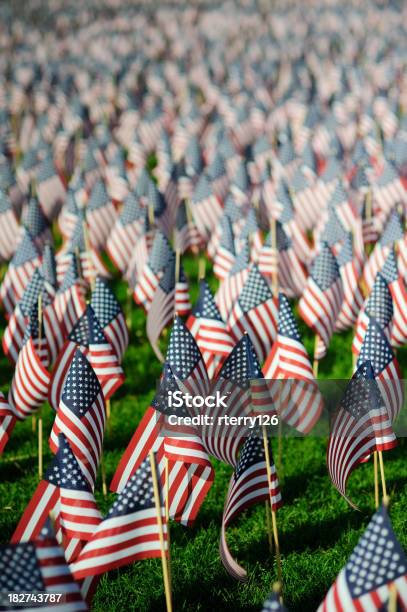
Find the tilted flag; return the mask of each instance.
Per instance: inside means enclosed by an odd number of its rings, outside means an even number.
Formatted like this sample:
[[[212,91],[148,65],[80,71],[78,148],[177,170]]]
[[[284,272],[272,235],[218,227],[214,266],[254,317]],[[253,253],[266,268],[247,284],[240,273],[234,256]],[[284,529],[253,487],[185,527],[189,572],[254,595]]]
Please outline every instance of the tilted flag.
[[[154,296],[155,291],[166,267],[174,255],[170,244],[168,240],[162,232],[157,231],[149,256],[148,260],[143,269],[134,288],[133,296],[137,304],[142,305],[145,310],[148,311]]]
[[[93,289],[90,303],[93,309],[106,337],[116,352],[119,362],[121,362],[129,341],[129,336],[124,314],[121,307],[114,294],[104,279],[100,277],[96,277],[94,289]]]
[[[44,332],[49,346],[51,363],[55,363],[62,349],[65,340],[79,319],[83,314],[86,308],[85,293],[85,284],[78,274],[78,261],[74,253],[69,253],[69,264],[66,270],[63,280],[56,293],[53,301],[49,304],[44,306],[43,314],[44,326]]]
[[[134,196],[131,192],[126,198],[122,209],[120,215],[116,220],[107,240],[106,247],[107,252],[110,258],[121,273],[125,272],[129,264],[133,251],[135,245],[142,231],[143,225],[143,212]]]
[[[221,223],[222,231],[220,241],[214,258],[214,262],[213,272],[221,282],[223,280],[228,276],[232,268],[236,258],[234,242],[234,235],[231,221],[227,214],[222,216]]]
[[[333,484],[350,505],[356,508],[355,504],[348,497],[346,491],[346,485],[351,472],[373,452],[391,449],[396,445],[396,439],[391,425],[391,421],[375,378],[370,361],[364,361],[358,367],[347,387],[339,408],[333,418],[327,452],[327,462],[329,474]]]
[[[396,347],[405,345],[407,342],[407,291],[405,283],[399,272],[395,255],[393,248],[387,258],[381,271],[381,275],[387,283],[389,289],[393,300],[393,317],[391,335],[391,343]]]
[[[10,316],[18,302],[22,297],[24,291],[35,269],[41,265],[41,256],[32,238],[27,230],[24,230],[23,236],[9,265],[0,287],[0,299],[6,312],[6,316]]]
[[[66,194],[66,190],[62,181],[57,172],[52,158],[48,156],[40,165],[36,173],[36,187],[39,200],[43,211],[49,220],[56,218],[62,205],[65,200]]]
[[[238,254],[229,274],[221,284],[215,296],[215,300],[223,319],[227,320],[230,314],[236,299],[241,292],[249,274],[250,262],[250,246],[247,241]]]
[[[68,371],[49,441],[52,452],[57,452],[59,442],[58,436],[61,432],[65,435],[82,470],[89,483],[93,486],[96,478],[102,447],[106,416],[105,407],[105,402],[100,383],[87,358],[82,354],[80,350],[76,350]]]
[[[323,408],[323,401],[315,380],[308,354],[302,342],[297,323],[288,300],[284,294],[279,293],[278,328],[277,335],[263,368],[264,375],[268,381],[275,402],[275,406],[282,420],[302,433],[308,433],[319,419]]]
[[[338,265],[335,257],[326,243],[322,243],[320,250],[313,261],[305,290],[299,302],[299,314],[318,337],[318,341],[314,358],[321,359],[325,356],[343,300],[343,288]]]
[[[129,480],[127,484],[113,504],[105,518],[99,524],[91,538],[83,548],[76,561],[71,566],[71,570],[76,579],[97,575],[142,559],[161,557],[161,528],[165,550],[167,546],[167,533],[164,503],[160,500],[161,527],[158,521],[158,511],[155,504],[153,486],[153,478],[149,458],[147,458]]]
[[[16,417],[13,411],[2,393],[0,391],[0,456],[1,456],[14,428],[16,421]]]
[[[4,191],[0,188],[0,225],[2,230],[0,234],[0,259],[3,261],[8,261],[13,256],[18,242],[20,229],[19,224],[11,203],[8,197]]]
[[[178,206],[175,219],[174,238],[174,243],[175,249],[183,253],[188,250],[194,252],[198,252],[202,249],[204,242],[193,220],[187,202],[181,202]]]
[[[92,245],[96,251],[100,251],[105,248],[107,239],[115,222],[117,215],[116,210],[108,194],[103,181],[99,180],[94,185],[87,204],[87,211],[86,216],[89,227],[89,238]]]
[[[402,610],[407,608],[407,558],[394,532],[385,506],[381,506],[373,516],[366,529],[352,553],[347,564],[341,571],[319,607],[317,612],[335,612],[363,610],[386,610],[392,587],[396,588],[397,596],[396,608]]]
[[[223,320],[217,307],[209,286],[203,278],[200,282],[200,291],[198,300],[194,308],[193,314],[187,323],[196,340],[198,346],[201,351],[207,370],[209,376],[213,377],[218,369],[224,358],[230,353],[234,346],[234,341]]]
[[[88,608],[82,597],[79,586],[72,576],[66,563],[63,549],[59,546],[49,522],[35,540],[4,545],[0,549],[0,591],[19,594],[23,593],[42,594],[44,605],[33,604],[29,609],[42,608],[58,610],[60,608],[65,612],[87,611]]]
[[[191,211],[193,219],[200,234],[207,239],[217,226],[222,213],[222,207],[206,175],[202,174],[199,179],[191,200]]]
[[[363,306],[363,296],[359,284],[362,268],[360,260],[355,252],[353,245],[352,234],[348,233],[337,256],[337,261],[342,282],[343,290],[343,300],[335,324],[335,331],[342,331],[348,329],[354,325]]]
[[[147,336],[158,358],[163,362],[163,357],[157,343],[162,332],[169,323],[173,320],[175,313],[175,259],[171,258],[168,262],[161,278],[155,290],[147,315],[147,321],[146,326]]]
[[[399,204],[405,205],[407,201],[407,196],[399,175],[395,167],[389,161],[385,161],[384,167],[380,175],[373,186],[373,196],[380,208],[388,213]]]
[[[44,214],[36,197],[31,196],[22,219],[24,227],[27,229],[34,242],[39,250],[41,251],[46,242],[52,242],[52,236],[48,221]]]
[[[274,205],[276,208],[277,215],[273,214],[273,218],[277,218],[282,225],[287,235],[291,238],[294,249],[300,261],[306,264],[311,260],[311,248],[305,232],[298,222],[295,216],[294,206],[290,191],[285,181],[281,180],[274,199]]]
[[[220,545],[220,552],[222,563],[229,574],[236,579],[242,581],[247,581],[247,573],[233,558],[228,547],[226,537],[226,527],[245,510],[252,505],[271,498],[273,511],[277,510],[282,504],[282,500],[270,443],[268,439],[270,467],[270,482],[268,478],[268,470],[262,436],[260,432],[254,430],[246,440],[240,452],[239,459],[231,478],[223,512]]]
[[[49,362],[49,356],[46,339],[42,335],[37,303],[34,303],[31,309],[22,347],[19,354],[9,392],[8,401],[18,419],[23,419],[35,412],[47,398],[50,384],[51,376],[47,369]]]
[[[389,414],[393,422],[402,408],[404,399],[403,385],[400,368],[394,353],[388,339],[385,334],[382,327],[378,321],[372,317],[369,322],[361,349],[358,358],[358,365],[369,359],[374,372],[375,378]]]
[[[254,346],[260,362],[264,362],[271,347],[272,343],[275,339],[277,334],[277,309],[275,301],[266,280],[261,274],[256,264],[253,264],[242,290],[238,296],[228,320],[228,325],[235,338],[240,338],[245,332],[249,334]]]
[[[380,272],[387,258],[390,253],[391,249],[403,241],[404,234],[401,220],[397,212],[393,210],[390,214],[389,218],[381,236],[380,237],[364,268],[363,277],[368,291],[370,291],[374,283],[377,273]]]
[[[391,293],[383,276],[379,273],[376,277],[374,285],[370,295],[368,296],[358,317],[352,345],[352,351],[356,356],[360,352],[370,320],[374,318],[380,326],[386,337],[390,340],[391,336],[393,316],[393,305]]]

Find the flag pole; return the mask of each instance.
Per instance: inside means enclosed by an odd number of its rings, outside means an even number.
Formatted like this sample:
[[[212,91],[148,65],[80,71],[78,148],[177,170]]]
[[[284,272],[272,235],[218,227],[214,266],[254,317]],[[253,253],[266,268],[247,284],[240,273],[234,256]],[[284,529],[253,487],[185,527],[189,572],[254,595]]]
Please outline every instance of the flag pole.
[[[132,301],[133,301],[131,288],[128,285],[127,289],[126,310],[126,324],[129,331],[130,332],[131,331],[132,323]]]
[[[383,501],[388,499],[387,492],[384,469],[384,464],[382,451],[378,451],[378,455],[380,470],[382,488]]]
[[[265,503],[266,522],[268,537],[269,549],[270,553],[272,553],[273,547],[273,538],[271,522],[270,517],[270,503],[268,499],[267,500],[266,498]]]
[[[198,280],[202,280],[205,278],[206,272],[206,262],[203,256],[199,259],[198,270]]]
[[[165,457],[165,512],[167,527],[167,542],[168,550],[170,550],[170,526],[169,521],[170,517],[169,514],[169,462],[168,457]],[[168,572],[170,587],[172,591],[172,586],[171,563],[171,559],[169,555],[167,560],[168,566]]]
[[[102,490],[104,497],[105,495],[106,498],[107,494],[106,473],[103,449],[101,450],[100,463],[101,468],[102,486]]]
[[[268,443],[268,439],[265,426],[262,427],[264,449],[265,455],[268,483],[271,513],[273,533],[275,548],[275,552],[277,567],[277,574],[279,583],[282,585],[282,573],[280,551],[278,534],[276,512],[272,507],[273,503],[271,489],[271,471],[269,449]]]
[[[379,507],[379,484],[378,463],[378,455],[377,451],[374,451],[373,455],[374,465],[374,486],[375,506],[377,510]]]
[[[161,506],[155,460],[154,453],[152,450],[149,454],[152,476],[155,503],[157,516],[157,520],[159,532],[161,555],[163,574],[165,593],[167,612],[172,612],[172,603],[171,590],[169,578],[167,559],[165,551],[161,510]],[[168,550],[168,556],[169,554],[169,548]]]
[[[39,480],[41,480],[43,475],[43,427],[42,408],[41,406],[39,411],[38,426],[38,470]],[[41,351],[42,333],[42,292],[40,292],[38,296],[38,310],[37,314],[38,318],[38,350]]]
[[[85,219],[83,222],[83,228],[85,247],[87,255],[89,259],[90,267],[92,271],[90,277],[90,285],[91,291],[94,291],[96,279],[95,278],[95,271],[93,263],[91,259],[91,248],[89,234],[87,221]]]
[[[388,612],[397,612],[397,588],[394,582],[390,584],[389,589],[389,591]]]
[[[317,379],[318,375],[318,371],[319,363],[318,359],[316,357],[317,349],[319,340],[319,336],[317,333],[315,336],[314,350],[313,369],[313,374],[315,379]]]
[[[278,278],[278,266],[279,262],[277,244],[277,227],[275,218],[271,218],[270,226],[271,238],[271,244],[272,248],[276,255],[276,265],[275,270],[273,266],[272,277],[272,292],[274,297],[278,298],[279,287]]]

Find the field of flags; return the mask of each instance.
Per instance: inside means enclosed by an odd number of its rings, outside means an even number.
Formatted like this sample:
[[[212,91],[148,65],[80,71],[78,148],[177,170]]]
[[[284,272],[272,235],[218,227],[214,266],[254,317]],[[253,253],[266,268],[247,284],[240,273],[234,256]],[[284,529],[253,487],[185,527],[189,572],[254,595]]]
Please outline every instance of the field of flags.
[[[65,610],[310,610],[328,612],[407,610],[407,481],[404,378],[407,372],[407,65],[406,6],[397,2],[271,2],[259,0],[154,3],[108,0],[80,3],[30,0],[22,6],[6,1],[0,5],[0,288],[2,354],[0,358],[0,610],[41,607]]]

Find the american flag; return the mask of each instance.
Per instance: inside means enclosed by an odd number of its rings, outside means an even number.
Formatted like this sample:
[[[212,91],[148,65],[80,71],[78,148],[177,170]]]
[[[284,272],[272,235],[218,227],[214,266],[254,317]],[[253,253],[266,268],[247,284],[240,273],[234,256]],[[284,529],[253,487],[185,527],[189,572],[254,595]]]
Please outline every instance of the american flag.
[[[10,405],[18,418],[23,419],[30,415],[38,409],[47,398],[50,384],[51,376],[47,369],[49,362],[49,358],[46,339],[41,336],[41,330],[39,329],[38,310],[38,305],[34,302],[29,315],[29,321],[26,330],[22,348],[17,359],[14,375],[10,387],[8,399]]]
[[[153,181],[149,181],[148,202],[150,207],[152,207],[157,225],[162,232],[167,236],[171,235],[175,219],[177,200],[173,198],[168,203],[166,200],[164,194],[159,191],[156,185]]]
[[[362,364],[364,360],[369,360],[373,369],[375,377],[389,414],[393,422],[402,408],[404,399],[403,384],[399,365],[389,342],[380,324],[376,319],[372,317],[369,322],[361,349],[358,358],[358,364]]]
[[[63,280],[52,302],[44,307],[43,311],[44,331],[49,347],[51,363],[55,363],[61,351],[66,338],[72,330],[77,321],[83,314],[86,308],[85,295],[85,284],[78,274],[78,261],[74,253],[69,254],[70,261],[65,273]]]
[[[380,272],[390,252],[392,247],[396,245],[403,240],[404,234],[401,220],[397,212],[393,210],[390,215],[382,234],[379,239],[364,268],[363,277],[368,291],[370,291],[374,283],[377,273]]]
[[[87,204],[87,211],[86,216],[89,227],[89,238],[93,248],[99,251],[103,250],[106,246],[106,242],[112,227],[114,226],[117,214],[114,206],[107,192],[104,182],[99,180],[94,185]]]
[[[200,291],[198,300],[194,308],[193,314],[187,323],[196,340],[198,346],[201,351],[207,370],[209,376],[213,377],[218,369],[224,358],[230,353],[234,346],[234,341],[223,320],[217,307],[209,286],[203,278],[200,282]]]
[[[237,256],[234,264],[230,271],[228,277],[224,279],[217,292],[215,298],[215,300],[223,319],[227,320],[230,314],[236,299],[241,292],[249,274],[250,262],[250,246],[248,241],[247,241]]]
[[[229,186],[229,178],[228,178],[223,158],[219,152],[215,152],[215,154],[212,160],[207,169],[208,177],[211,183],[211,186],[216,196],[222,201],[224,200],[227,194]]]
[[[269,381],[271,391],[275,399],[280,417],[287,423],[302,433],[308,433],[319,419],[323,408],[323,401],[315,380],[309,357],[301,339],[297,322],[294,316],[288,298],[280,292],[279,296],[278,329],[277,337],[268,356],[263,368],[264,375]]]
[[[9,320],[2,339],[2,345],[4,354],[11,360],[14,365],[17,361],[19,352],[22,347],[25,333],[31,310],[33,305],[37,303],[40,293],[42,296],[44,308],[47,304],[48,295],[44,290],[44,281],[37,267],[34,272],[25,289],[22,297],[16,306]]]
[[[276,227],[277,248],[273,248],[271,232],[269,233],[263,246],[259,254],[258,265],[260,272],[268,278],[272,278],[273,274],[278,274],[278,286],[286,293],[293,296],[298,296],[302,295],[307,279],[305,270],[293,247],[292,241],[286,233],[281,224],[277,220]]]
[[[328,469],[332,482],[342,496],[348,501],[351,506],[356,507],[346,494],[346,483],[352,471],[374,451],[380,451],[393,448],[396,444],[396,439],[391,425],[391,421],[375,378],[374,372],[370,361],[363,361],[359,366],[348,385],[338,410],[333,417],[327,452],[327,461]]]
[[[328,202],[328,207],[336,212],[337,215],[343,225],[348,231],[352,231],[355,222],[356,214],[348,193],[346,191],[342,181],[338,181],[335,186],[335,188],[329,201]]]
[[[20,229],[17,218],[10,201],[5,192],[0,188],[0,223],[2,230],[0,234],[0,259],[7,262],[13,255],[17,245]]]
[[[143,212],[134,196],[131,192],[126,198],[122,209],[120,215],[116,220],[107,240],[106,247],[107,252],[110,258],[121,273],[124,274],[128,266],[136,243],[142,231],[143,223]]]
[[[157,343],[162,331],[173,319],[175,312],[175,260],[173,256],[168,262],[161,278],[155,290],[147,315],[147,322],[146,324],[147,336],[155,352],[160,360],[163,361],[163,357]]]
[[[343,301],[335,323],[335,331],[342,331],[348,329],[354,325],[363,306],[363,296],[359,284],[362,268],[360,260],[355,252],[353,245],[352,234],[348,233],[337,256],[337,261],[342,282],[343,288]]]
[[[67,194],[65,203],[62,208],[57,220],[58,226],[64,240],[70,240],[78,219],[78,201],[85,192],[81,182],[80,177],[73,176],[71,180]]]
[[[80,466],[65,436],[61,433],[58,437],[58,450],[44,476],[44,480],[58,489],[59,499],[56,506],[58,510],[58,520],[63,532],[67,534],[69,538],[75,538],[86,541],[91,538],[102,518],[97,506],[90,484],[83,474]]]
[[[2,454],[14,428],[16,422],[16,418],[14,412],[11,408],[4,396],[0,391],[0,455]]]
[[[402,346],[407,343],[407,292],[406,285],[399,272],[395,255],[393,248],[387,258],[381,271],[381,275],[387,283],[389,289],[393,300],[393,316],[391,336],[391,341],[394,346]]]
[[[97,575],[142,559],[161,557],[160,528],[154,497],[152,472],[149,458],[147,457],[129,480],[109,510],[107,516],[101,521],[90,539],[84,547],[75,562],[71,567],[72,572],[76,579]],[[165,508],[161,498],[160,505],[161,521],[165,551],[167,548],[167,530],[165,518]]]
[[[393,584],[397,591],[397,597],[402,610],[407,608],[407,560],[403,550],[393,530],[386,508],[382,505],[373,516],[344,568],[343,568],[318,609],[318,612],[341,612],[345,610],[385,610],[390,596],[390,590]]]
[[[49,521],[34,541],[4,545],[0,549],[0,591],[11,593],[31,593],[62,594],[60,601],[44,603],[44,605],[28,605],[25,609],[31,612],[39,608],[56,609],[66,612],[87,611],[88,607],[82,598],[79,586],[74,579],[65,560],[64,552],[57,542]]]
[[[148,260],[144,267],[136,284],[133,295],[136,303],[143,306],[146,311],[148,311],[154,296],[157,287],[164,270],[170,261],[174,256],[171,246],[165,235],[161,232],[157,230]]]
[[[124,314],[119,303],[105,280],[98,276],[95,281],[95,285],[92,294],[90,303],[93,309],[106,337],[115,350],[120,363],[121,362],[129,341],[129,336]]]
[[[368,298],[366,299],[362,309],[359,314],[355,330],[352,346],[352,351],[356,356],[360,352],[368,326],[372,317],[376,319],[387,338],[390,340],[392,327],[393,315],[393,303],[391,294],[387,284],[383,276],[379,273],[376,278],[372,291]]]
[[[373,187],[373,192],[375,200],[381,209],[389,213],[397,204],[403,203],[406,204],[406,192],[404,188],[399,175],[395,167],[390,162],[386,160],[384,166],[380,175]]]
[[[191,311],[192,307],[190,300],[189,290],[189,286],[187,278],[185,274],[183,266],[180,263],[179,270],[179,275],[178,279],[175,284],[175,313],[179,316],[185,317],[189,315]]]
[[[236,338],[240,338],[245,332],[249,334],[255,348],[256,353],[261,362],[265,360],[273,342],[277,334],[277,309],[275,301],[266,280],[261,274],[256,264],[252,264],[248,277],[235,303],[231,313],[228,319],[228,326],[232,333]]]
[[[100,383],[106,402],[125,381],[125,376],[117,355],[111,344],[107,339],[90,303],[86,308],[88,344],[88,350],[84,352]]]
[[[187,448],[171,449],[184,453],[183,461],[170,461],[169,468],[169,509],[170,517],[186,525],[193,524],[200,507],[213,481],[213,467],[197,463],[197,458],[191,455]],[[128,480],[151,450],[157,451],[159,463],[158,468],[162,485],[165,485],[165,439],[160,433],[160,427],[158,415],[154,407],[150,405],[138,426],[126,450],[121,459],[111,484],[111,490],[122,491]],[[170,338],[166,360],[166,364],[171,370],[177,380],[178,385],[185,384],[191,393],[206,396],[207,390],[207,375],[201,354],[192,336],[180,318],[176,316]],[[184,463],[188,453],[189,459],[193,463]],[[169,446],[171,441],[167,440]]]
[[[302,229],[307,230],[311,228],[319,218],[321,207],[321,202],[318,201],[318,193],[314,186],[313,182],[306,176],[301,168],[298,168],[291,181],[292,195],[296,217],[298,224]]]
[[[49,223],[42,210],[36,197],[31,196],[26,208],[22,219],[24,227],[27,229],[38,249],[41,251],[45,243],[52,241],[52,235],[49,227]]]
[[[300,261],[306,264],[311,260],[311,248],[305,232],[299,225],[295,216],[294,207],[289,189],[286,183],[282,180],[280,183],[275,195],[274,206],[277,210],[277,218],[281,223],[285,231],[292,241],[294,249]]]
[[[227,214],[223,214],[221,221],[221,238],[215,255],[213,265],[214,263],[213,272],[222,282],[229,274],[232,268],[236,258],[232,223]]]
[[[264,500],[272,499],[272,511],[277,510],[282,504],[281,494],[270,443],[268,439],[271,479],[269,483],[266,462],[265,451],[261,432],[253,431],[242,446],[237,464],[231,478],[223,512],[220,545],[220,553],[223,565],[231,576],[242,581],[247,581],[247,573],[233,558],[228,547],[226,537],[226,527],[249,507]]]
[[[215,194],[209,180],[205,174],[201,174],[191,200],[191,211],[193,219],[200,234],[207,239],[217,226],[222,213],[222,208],[219,200]]]
[[[43,211],[48,219],[51,220],[57,216],[66,196],[66,191],[63,183],[57,172],[52,158],[48,156],[40,165],[36,173],[36,185],[38,197]]]
[[[54,250],[51,243],[45,243],[42,254],[41,274],[44,280],[45,287],[50,296],[54,297],[57,286],[56,267],[56,263]]]
[[[63,388],[61,397],[49,441],[52,451],[56,454],[58,447],[58,435],[63,432],[69,442],[72,450],[88,482],[93,486],[95,481],[102,448],[106,414],[105,409],[105,403],[101,387],[97,377],[86,357],[82,354],[80,350],[76,350],[70,365]]]
[[[179,205],[176,213],[174,233],[174,243],[175,249],[183,253],[188,250],[195,252],[199,251],[203,247],[204,243],[203,239],[193,221],[192,216],[189,212],[188,206],[184,200]]]
[[[299,314],[318,337],[318,343],[315,355],[316,359],[322,359],[326,353],[327,349],[343,299],[343,288],[338,265],[335,257],[326,243],[322,243],[319,252],[313,261],[305,290],[299,302]]]
[[[41,257],[39,252],[35,245],[33,240],[28,231],[24,230],[22,238],[9,265],[0,287],[0,298],[7,315],[10,316],[18,302],[22,297],[24,291],[34,271],[41,263]]]
[[[246,204],[249,200],[250,193],[251,187],[249,176],[247,170],[246,164],[243,158],[240,158],[232,178],[230,182],[230,191],[238,203],[242,205]]]

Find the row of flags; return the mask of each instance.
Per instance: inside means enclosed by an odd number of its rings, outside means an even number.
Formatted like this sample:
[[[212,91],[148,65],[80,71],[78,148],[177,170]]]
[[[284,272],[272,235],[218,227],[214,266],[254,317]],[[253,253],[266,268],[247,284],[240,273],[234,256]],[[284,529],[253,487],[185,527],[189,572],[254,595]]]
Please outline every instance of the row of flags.
[[[213,457],[233,467],[221,522],[219,550],[226,571],[239,581],[248,577],[228,548],[227,527],[248,507],[266,499],[272,513],[278,577],[282,570],[275,516],[283,501],[270,443],[264,430],[218,426],[220,417],[274,416],[306,436],[319,421],[325,405],[316,381],[318,362],[326,356],[333,335],[353,329],[353,375],[331,422],[327,456],[328,474],[339,493],[354,507],[345,490],[351,472],[361,463],[396,446],[394,424],[404,404],[403,385],[395,351],[407,342],[407,234],[405,230],[407,165],[406,82],[403,67],[406,45],[401,16],[395,5],[323,2],[307,6],[278,4],[272,12],[259,0],[213,7],[211,3],[153,6],[107,1],[82,8],[55,1],[48,17],[53,26],[48,38],[26,25],[37,9],[29,3],[25,17],[15,16],[13,6],[1,6],[3,20],[0,89],[0,260],[4,263],[0,299],[7,323],[2,340],[3,352],[15,367],[7,397],[0,397],[0,452],[4,451],[17,421],[38,414],[46,400],[56,412],[48,443],[54,455],[4,552],[37,580],[31,589],[61,592],[61,578],[49,582],[47,555],[53,555],[64,578],[65,610],[86,609],[102,573],[148,557],[162,558],[168,610],[169,520],[191,527],[214,480]],[[108,282],[113,275],[121,278],[137,308],[145,313],[147,338],[163,367],[157,391],[122,455],[109,488],[118,495],[104,518],[93,496],[97,473],[103,470],[103,443],[110,399],[124,382],[123,360],[130,339],[125,316]],[[396,606],[407,607],[405,560],[384,507],[378,510],[356,550],[320,607],[324,610],[381,609],[396,594]],[[215,393],[227,397],[227,406],[214,406],[212,424],[172,427],[168,417],[205,416],[203,407],[167,405],[168,393],[178,391],[205,398]],[[214,294],[202,272],[195,304],[183,264],[186,254],[209,259],[219,284]],[[298,316],[315,336],[314,354],[310,357],[302,341]],[[379,568],[362,569],[373,541]],[[18,587],[19,577],[3,574],[0,585]],[[283,609],[278,596],[273,594],[264,609]],[[71,7],[78,19],[72,28]],[[171,327],[167,348],[163,338]]]

